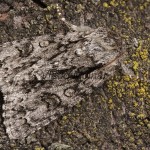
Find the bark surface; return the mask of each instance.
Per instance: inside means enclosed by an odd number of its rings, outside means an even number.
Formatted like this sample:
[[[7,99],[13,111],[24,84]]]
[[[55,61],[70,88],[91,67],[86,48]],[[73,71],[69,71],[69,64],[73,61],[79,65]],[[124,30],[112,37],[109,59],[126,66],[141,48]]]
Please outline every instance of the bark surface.
[[[1,105],[0,114],[1,112],[0,145],[1,149],[23,148],[32,149],[40,148],[51,149],[61,148],[72,149],[142,149],[149,150],[149,129],[150,125],[149,120],[149,54],[149,20],[148,16],[149,12],[149,1],[106,1],[70,1],[58,2],[62,9],[62,12],[68,21],[77,26],[79,30],[73,32],[58,18],[56,9],[53,1],[44,1],[44,3],[33,1],[23,1],[19,0],[14,2],[1,2],[2,9],[0,19],[1,27],[0,25],[1,36],[0,41],[1,45],[0,50],[0,60],[1,66],[0,71]],[[46,5],[50,6],[49,11],[45,10]],[[126,50],[126,57],[122,56]],[[121,66],[120,62],[125,62]]]

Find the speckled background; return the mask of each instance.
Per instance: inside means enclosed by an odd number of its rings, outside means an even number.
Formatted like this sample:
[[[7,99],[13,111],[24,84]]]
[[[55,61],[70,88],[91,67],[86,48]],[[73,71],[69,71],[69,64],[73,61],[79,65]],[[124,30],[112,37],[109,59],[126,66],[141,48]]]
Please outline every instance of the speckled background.
[[[0,119],[0,149],[5,150],[14,149],[17,147],[21,149],[27,147],[27,149],[52,149],[50,144],[57,142],[71,146],[75,150],[140,150],[150,150],[150,86],[149,81],[150,59],[150,31],[150,0],[78,0],[43,0],[43,3],[50,6],[50,11],[46,10],[45,5],[37,4],[30,0],[14,0],[0,0],[0,44],[4,43],[8,41],[18,40],[24,37],[31,37],[44,34],[55,34],[59,32],[67,33],[68,29],[58,18],[53,4],[58,3],[60,4],[67,20],[76,25],[84,24],[94,28],[101,26],[106,26],[115,34],[121,36],[126,45],[126,50],[129,52],[125,62],[134,72],[135,76],[131,77],[122,73],[119,69],[115,76],[110,80],[108,81],[92,95],[85,97],[86,99],[70,110],[58,120],[38,131],[31,136],[30,139],[27,139],[26,144],[22,145],[19,141],[10,141],[5,133],[5,127],[2,125],[3,119]],[[3,104],[1,92],[1,105]]]

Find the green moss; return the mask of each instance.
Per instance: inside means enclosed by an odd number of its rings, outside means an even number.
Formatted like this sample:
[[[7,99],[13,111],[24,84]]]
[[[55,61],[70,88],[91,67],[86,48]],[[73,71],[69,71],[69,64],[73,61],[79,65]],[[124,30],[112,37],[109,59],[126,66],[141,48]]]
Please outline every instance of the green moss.
[[[137,115],[134,113],[130,112],[129,115],[131,118],[135,117]]]

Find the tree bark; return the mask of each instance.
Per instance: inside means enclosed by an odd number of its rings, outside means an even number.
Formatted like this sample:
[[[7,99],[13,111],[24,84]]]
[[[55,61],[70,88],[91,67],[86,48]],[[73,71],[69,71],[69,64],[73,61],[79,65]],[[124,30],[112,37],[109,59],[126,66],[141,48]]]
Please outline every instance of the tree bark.
[[[90,1],[63,2],[58,2],[64,11],[66,19],[72,18],[71,22],[75,23],[79,29],[73,32],[62,22],[57,18],[56,11],[53,6],[48,14],[51,24],[47,28],[44,16],[45,11],[37,5],[28,1],[25,2],[17,1],[11,4],[9,12],[5,11],[2,15],[1,24],[1,33],[0,60],[1,66],[0,70],[1,106],[1,119],[0,142],[2,149],[11,149],[13,144],[17,147],[32,149],[39,148],[52,149],[51,144],[59,147],[63,146],[75,149],[138,149],[149,150],[149,139],[148,135],[149,121],[148,101],[149,93],[148,75],[144,72],[149,69],[148,56],[148,42],[147,33],[144,29],[148,29],[148,25],[144,26],[139,31],[136,19],[132,23],[127,16],[131,11],[125,7],[128,6],[132,11],[134,6],[138,7],[138,12],[134,11],[130,18],[142,18],[141,24],[147,20],[147,16],[149,9],[144,5],[145,9],[141,12],[140,11],[142,4],[141,0],[139,5],[135,2],[125,2],[126,6],[121,3],[115,4],[111,2],[94,2]],[[120,73],[120,63],[126,59],[123,56],[124,51],[128,52],[130,61],[125,65],[133,69],[134,73],[139,75],[139,80]],[[77,25],[78,22],[88,24],[88,29],[83,30],[84,26]],[[142,64],[138,69],[137,64],[138,60]],[[61,141],[62,145],[55,144],[55,141]],[[119,13],[123,9],[126,15]],[[132,57],[133,53],[141,57],[136,56]],[[109,30],[116,28],[113,32]],[[127,36],[131,36],[127,41]],[[137,39],[142,39],[141,42]],[[68,144],[68,146],[63,145]]]

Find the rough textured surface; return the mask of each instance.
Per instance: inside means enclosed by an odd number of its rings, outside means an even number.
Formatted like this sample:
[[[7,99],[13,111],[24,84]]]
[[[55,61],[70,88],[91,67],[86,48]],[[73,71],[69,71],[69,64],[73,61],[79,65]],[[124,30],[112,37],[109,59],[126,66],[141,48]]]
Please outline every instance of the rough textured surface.
[[[68,113],[66,113],[60,118],[32,134],[26,141],[24,145],[17,141],[10,140],[6,134],[5,126],[2,124],[4,119],[1,119],[0,134],[0,147],[5,150],[18,148],[22,150],[24,148],[29,149],[46,149],[53,143],[57,143],[57,142],[68,145],[78,150],[82,149],[87,150],[93,149],[112,150],[116,149],[125,150],[131,149],[148,150],[150,138],[149,134],[150,120],[149,118],[150,114],[149,108],[150,102],[149,66],[150,66],[149,56],[150,42],[149,36],[150,30],[150,20],[149,16],[150,12],[150,4],[149,0],[100,0],[95,1],[93,0],[64,0],[66,1],[58,0],[41,0],[51,6],[54,2],[58,2],[62,7],[65,16],[67,20],[75,25],[79,25],[83,24],[92,28],[97,28],[100,26],[105,26],[111,30],[124,40],[128,54],[125,63],[128,66],[132,69],[137,77],[135,78],[122,74],[119,69],[111,79],[103,84],[102,88],[97,88],[92,95],[85,97],[83,101],[72,108],[68,109]],[[10,10],[0,14],[0,43],[5,43],[9,41],[19,40],[25,38],[37,36],[50,33],[54,34],[62,32],[66,34],[69,30],[64,24],[57,19],[56,10],[52,6],[50,12],[45,10],[41,7],[30,0],[18,0],[14,1],[10,0],[1,0],[10,7]],[[51,23],[49,25],[45,19],[45,14]],[[1,97],[1,104],[4,104],[2,96]]]
[[[118,61],[118,57],[121,57],[122,51],[117,44],[114,39],[110,38],[105,28],[98,28],[87,34],[84,32],[70,32],[65,35],[59,34],[53,37],[48,35],[33,37],[33,39],[23,39],[20,41],[15,41],[4,44],[0,46],[0,60],[1,64],[0,75],[1,79],[0,80],[1,90],[4,96],[3,115],[6,131],[10,139],[24,139],[28,135],[48,124],[59,116],[64,113],[67,107],[71,107],[78,103],[83,99],[81,94],[91,94],[93,89],[101,86],[104,82],[107,79],[114,74],[116,65],[119,65]]]

